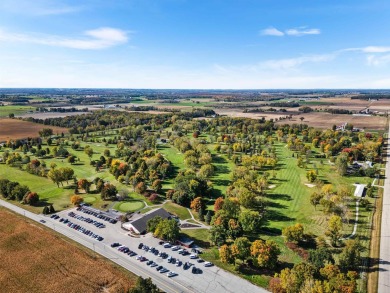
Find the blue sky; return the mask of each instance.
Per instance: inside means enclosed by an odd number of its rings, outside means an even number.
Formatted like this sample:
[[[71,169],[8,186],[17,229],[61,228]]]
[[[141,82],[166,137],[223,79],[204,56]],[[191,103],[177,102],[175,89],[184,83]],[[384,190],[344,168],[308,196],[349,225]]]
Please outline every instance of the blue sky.
[[[338,1],[310,0],[186,0],[0,0],[0,87],[94,87],[127,88],[265,89],[280,88],[390,88],[390,1],[380,0],[342,0]]]

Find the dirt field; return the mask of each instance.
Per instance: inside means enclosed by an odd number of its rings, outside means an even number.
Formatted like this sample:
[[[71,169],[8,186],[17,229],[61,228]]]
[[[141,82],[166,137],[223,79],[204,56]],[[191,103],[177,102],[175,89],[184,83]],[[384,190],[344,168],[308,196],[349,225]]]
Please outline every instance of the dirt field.
[[[361,128],[367,130],[384,130],[386,126],[387,121],[386,117],[374,116],[358,116],[337,114],[333,114],[321,112],[312,112],[295,116],[289,121],[288,119],[278,122],[278,124],[301,124],[299,117],[303,117],[305,118],[302,123],[317,128],[327,129],[332,127],[334,125],[338,126],[346,122],[351,124],[355,127]]]
[[[66,128],[62,128],[29,122],[16,119],[10,119],[6,118],[4,119],[0,119],[0,142],[9,140],[10,139],[20,139],[30,137],[39,137],[39,131],[45,128],[52,128],[54,133],[55,134],[64,132],[65,133],[69,132]]]
[[[23,293],[57,292],[77,293],[116,292],[126,292],[135,285],[136,275],[126,274],[109,263],[101,259],[96,259],[90,254],[65,241],[28,220],[5,209],[0,208],[0,280],[1,292]]]

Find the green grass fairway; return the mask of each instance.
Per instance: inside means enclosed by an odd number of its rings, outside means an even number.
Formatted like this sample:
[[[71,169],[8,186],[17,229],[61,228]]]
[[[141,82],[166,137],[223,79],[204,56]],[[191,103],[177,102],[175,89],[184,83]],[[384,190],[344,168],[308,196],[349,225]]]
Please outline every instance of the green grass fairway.
[[[162,207],[169,212],[176,215],[182,220],[191,218],[191,216],[187,209],[186,208],[171,202],[166,202]]]
[[[141,209],[145,206],[143,202],[139,201],[132,201],[130,202],[121,202],[114,205],[114,209],[118,210],[122,212],[133,212]]]
[[[96,197],[92,196],[86,196],[88,197],[84,197],[83,199],[85,203],[93,203],[97,200]]]

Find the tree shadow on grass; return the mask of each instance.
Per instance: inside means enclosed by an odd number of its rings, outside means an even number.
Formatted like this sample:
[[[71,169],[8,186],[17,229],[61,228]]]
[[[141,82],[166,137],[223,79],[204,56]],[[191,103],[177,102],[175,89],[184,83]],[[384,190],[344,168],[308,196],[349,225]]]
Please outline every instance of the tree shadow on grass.
[[[224,157],[216,155],[212,155],[212,162],[216,164],[224,164],[228,163],[226,159]]]
[[[268,209],[266,213],[266,220],[269,221],[275,221],[279,222],[286,221],[291,221],[295,220],[294,218],[287,216],[283,214],[279,211],[271,209]]]
[[[43,207],[51,205],[49,204],[47,199],[40,199],[40,200],[32,206],[37,207]]]
[[[257,231],[260,233],[266,235],[277,236],[281,236],[282,234],[282,230],[278,228],[272,227],[260,227],[262,228]],[[255,237],[258,237],[258,233],[257,236]]]
[[[266,196],[268,199],[276,200],[280,200],[291,201],[292,199],[292,197],[290,195],[286,194],[281,194],[277,193],[273,194],[274,193],[270,193],[266,194]]]
[[[286,209],[287,207],[287,206],[280,203],[269,201],[267,201],[266,204],[267,207],[281,209]]]
[[[230,173],[230,169],[227,166],[223,165],[218,165],[214,166],[216,167],[216,172],[214,173],[219,174],[228,174]]]

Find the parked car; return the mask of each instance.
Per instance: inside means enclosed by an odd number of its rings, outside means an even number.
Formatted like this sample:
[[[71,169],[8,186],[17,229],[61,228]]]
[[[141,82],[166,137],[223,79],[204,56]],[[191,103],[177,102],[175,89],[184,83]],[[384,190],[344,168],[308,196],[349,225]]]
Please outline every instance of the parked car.
[[[213,266],[213,263],[209,262],[205,262],[204,266],[206,267],[210,267]]]
[[[173,277],[177,275],[175,272],[172,271],[168,273],[167,276],[169,277]]]
[[[191,254],[190,257],[190,259],[196,259],[199,257],[197,255],[193,254]]]

